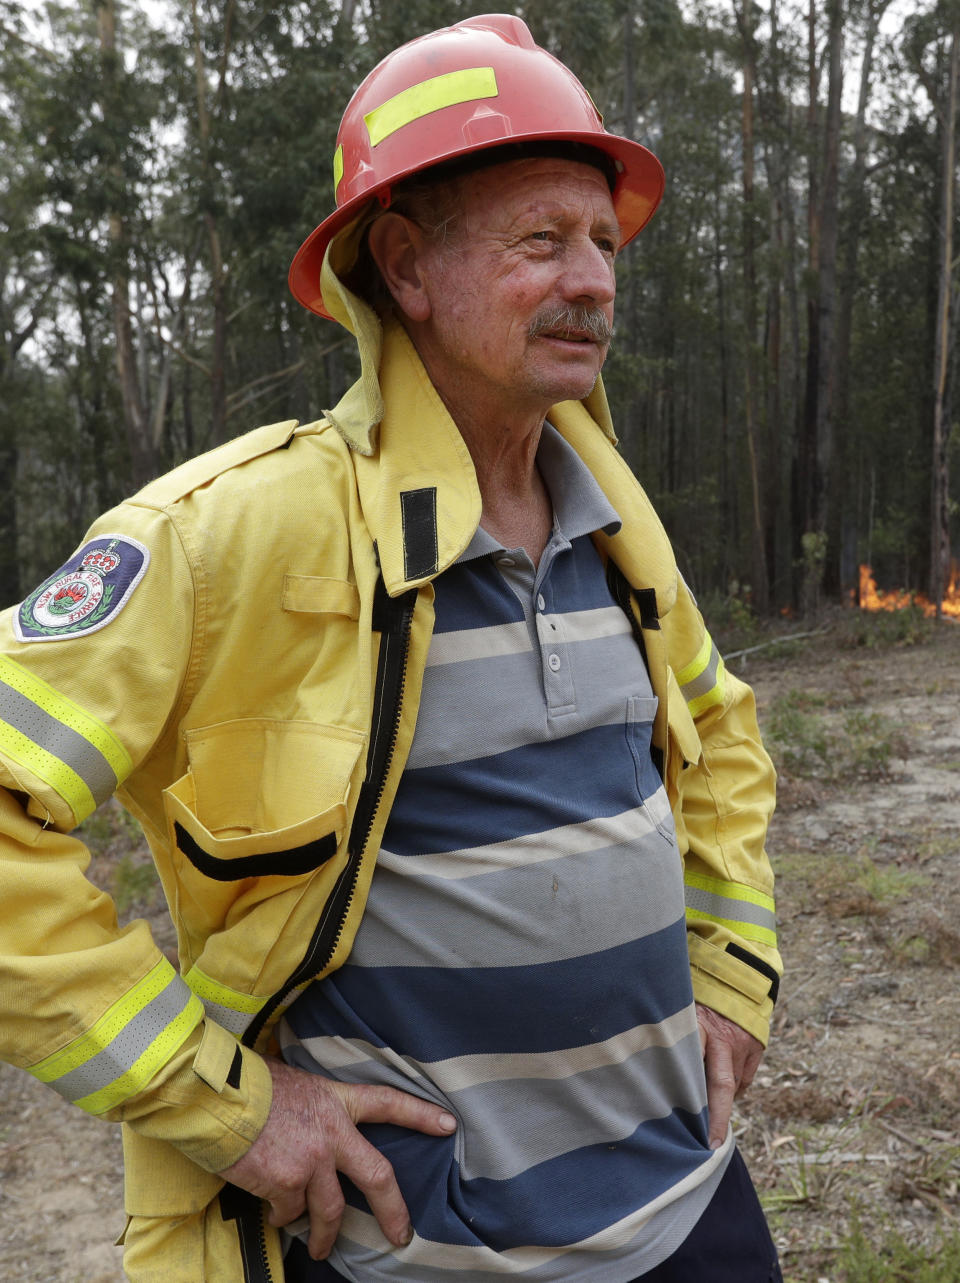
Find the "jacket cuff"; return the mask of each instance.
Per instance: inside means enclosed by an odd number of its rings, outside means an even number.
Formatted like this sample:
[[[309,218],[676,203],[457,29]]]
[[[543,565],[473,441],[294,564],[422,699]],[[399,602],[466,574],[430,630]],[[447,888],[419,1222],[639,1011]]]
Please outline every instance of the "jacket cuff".
[[[766,1046],[770,1035],[770,1022],[774,1005],[771,995],[772,982],[769,975],[728,952],[692,933],[687,933],[695,1001],[704,1005],[735,1022]]]
[[[242,1046],[229,1032],[208,1018],[199,1026],[150,1086],[149,1091],[127,1102],[117,1116],[145,1138],[169,1142],[194,1163],[209,1172],[220,1172],[243,1157],[266,1123],[272,1099],[272,1081],[267,1064],[260,1055]]]

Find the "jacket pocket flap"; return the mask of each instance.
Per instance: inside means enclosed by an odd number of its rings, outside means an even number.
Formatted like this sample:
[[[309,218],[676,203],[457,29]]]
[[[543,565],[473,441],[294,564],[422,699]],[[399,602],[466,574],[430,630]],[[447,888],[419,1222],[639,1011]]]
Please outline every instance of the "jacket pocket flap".
[[[282,597],[282,609],[293,612],[338,614],[354,620],[359,618],[360,597],[357,587],[348,582],[330,578],[293,574],[285,574]]]
[[[124,1125],[123,1132],[124,1166],[124,1204],[127,1215],[147,1217],[171,1217],[192,1215],[201,1212],[215,1197],[224,1184],[222,1177],[204,1171],[168,1142],[142,1136]]]
[[[222,828],[213,833],[199,818],[193,777],[189,773],[165,791],[165,801],[175,847],[203,876],[222,882],[274,875],[290,877],[312,872],[334,855],[346,824],[346,806],[338,803],[300,822],[264,831],[242,832],[230,831],[226,837]]]
[[[183,798],[209,833],[224,837],[284,830],[303,824],[343,804],[365,738],[359,732],[308,722],[286,722],[264,719],[240,719],[186,732],[185,736],[194,796]]]

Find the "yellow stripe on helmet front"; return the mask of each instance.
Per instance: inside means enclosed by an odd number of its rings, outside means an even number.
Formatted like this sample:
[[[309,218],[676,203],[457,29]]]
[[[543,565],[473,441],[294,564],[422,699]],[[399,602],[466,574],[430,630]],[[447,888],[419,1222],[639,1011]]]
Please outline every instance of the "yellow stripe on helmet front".
[[[402,91],[364,116],[371,143],[374,147],[400,129],[416,120],[447,107],[498,96],[499,92],[494,69],[490,67],[477,67],[447,73],[425,80]]]

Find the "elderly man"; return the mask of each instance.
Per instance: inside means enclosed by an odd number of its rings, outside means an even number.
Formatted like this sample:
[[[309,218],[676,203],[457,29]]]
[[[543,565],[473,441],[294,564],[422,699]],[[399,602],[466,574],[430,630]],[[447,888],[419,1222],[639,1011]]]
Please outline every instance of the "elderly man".
[[[599,377],[612,330],[617,250],[652,216],[663,186],[659,163],[642,147],[606,133],[583,87],[511,17],[490,15],[424,37],[391,54],[362,84],[343,117],[335,165],[338,208],[301,247],[290,284],[303,304],[350,327],[360,345],[362,379],[320,424],[265,427],[160,479],[96,523],[76,556],[4,618],[0,668],[3,1053],[85,1109],[125,1123],[127,1276],[136,1283],[164,1280],[543,1280],[767,1283],[780,1277],[774,1246],[728,1129],[733,1098],[752,1081],[766,1038],[779,975],[764,837],[774,792],[748,689],[724,671],[652,510],[616,451]],[[118,932],[111,905],[82,878],[87,854],[68,831],[115,789],[144,826],[178,930],[181,977],[140,923]]]

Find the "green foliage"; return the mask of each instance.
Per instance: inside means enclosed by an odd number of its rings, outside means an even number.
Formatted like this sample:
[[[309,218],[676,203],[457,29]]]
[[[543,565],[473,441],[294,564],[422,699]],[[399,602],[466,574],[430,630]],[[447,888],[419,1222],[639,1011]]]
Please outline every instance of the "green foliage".
[[[910,646],[922,644],[929,640],[935,626],[934,622],[926,618],[921,607],[913,605],[894,611],[851,611],[843,617],[839,630],[838,639],[840,645],[849,648],[883,649],[899,646]]]
[[[155,867],[151,861],[136,860],[128,853],[124,853],[118,861],[113,874],[112,885],[112,894],[119,913],[124,914],[134,907],[146,908],[152,904],[159,887],[159,880]]]
[[[859,1219],[854,1217],[850,1231],[840,1247],[838,1262],[845,1283],[960,1283],[960,1231],[944,1229],[930,1246],[909,1244],[900,1233],[892,1229],[885,1234],[879,1243],[869,1242]]]
[[[889,772],[895,760],[906,757],[907,746],[896,724],[882,714],[853,709],[840,715],[824,708],[824,698],[793,690],[776,699],[764,724],[765,736],[780,767],[793,775],[828,778],[881,777]]]
[[[728,653],[747,648],[758,642],[763,633],[763,627],[748,599],[748,589],[735,581],[730,584],[727,593],[708,592],[697,602],[722,653]]]

